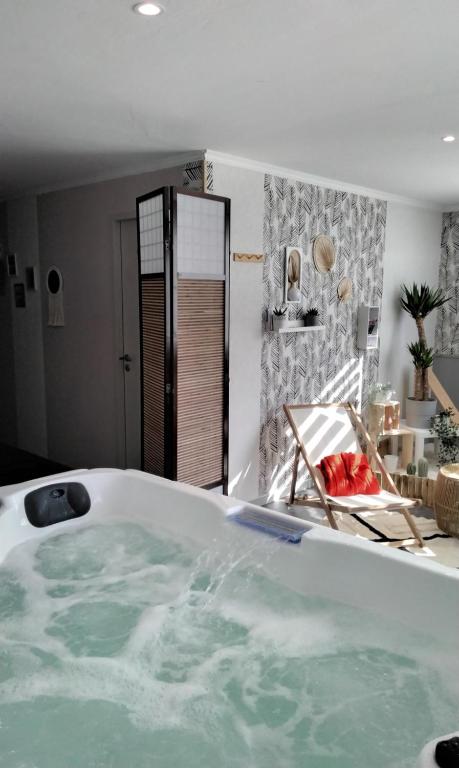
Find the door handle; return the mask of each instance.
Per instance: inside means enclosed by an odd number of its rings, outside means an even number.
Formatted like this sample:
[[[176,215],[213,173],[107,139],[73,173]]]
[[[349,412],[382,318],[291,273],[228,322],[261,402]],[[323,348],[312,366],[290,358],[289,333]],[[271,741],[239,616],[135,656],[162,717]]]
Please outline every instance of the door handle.
[[[128,362],[132,362],[132,359],[130,355],[128,354],[124,354],[123,356],[119,357],[119,360],[122,361]]]

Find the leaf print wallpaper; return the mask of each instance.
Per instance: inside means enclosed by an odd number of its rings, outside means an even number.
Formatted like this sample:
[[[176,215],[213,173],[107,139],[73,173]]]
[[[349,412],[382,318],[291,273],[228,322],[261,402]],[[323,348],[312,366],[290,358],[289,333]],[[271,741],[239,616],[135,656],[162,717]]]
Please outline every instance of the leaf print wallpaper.
[[[204,159],[189,162],[184,165],[182,175],[182,183],[184,187],[188,187],[194,189],[211,193],[213,190],[213,163]]]
[[[275,499],[284,494],[288,487],[293,456],[292,438],[286,434],[287,425],[282,409],[283,403],[331,401],[349,399],[365,406],[369,386],[377,380],[379,350],[360,352],[357,348],[357,309],[361,303],[381,306],[386,217],[386,202],[345,192],[320,187],[270,175],[265,175],[264,249],[265,255],[263,309],[270,309],[283,302],[284,290],[285,250],[287,246],[299,246],[305,253],[301,282],[302,304],[289,305],[289,319],[300,318],[306,308],[318,307],[325,330],[291,334],[265,333],[262,350],[260,462],[260,493]],[[323,274],[316,271],[312,258],[312,242],[317,234],[326,234],[332,238],[336,249],[336,263],[332,272]],[[345,277],[351,278],[353,285],[352,299],[347,303],[339,303],[337,293],[338,283]]]
[[[444,354],[459,355],[459,212],[443,213],[442,227],[441,252],[439,274],[439,286],[451,297],[449,302],[437,311],[437,316],[435,347],[437,352]]]

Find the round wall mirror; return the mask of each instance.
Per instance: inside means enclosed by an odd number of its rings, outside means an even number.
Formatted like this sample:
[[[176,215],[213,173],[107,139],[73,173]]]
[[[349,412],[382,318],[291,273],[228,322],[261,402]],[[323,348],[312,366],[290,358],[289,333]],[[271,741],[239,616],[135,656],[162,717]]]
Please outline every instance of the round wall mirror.
[[[62,275],[60,271],[57,267],[51,267],[47,274],[47,288],[49,293],[54,295],[62,291],[63,284],[63,280]]]

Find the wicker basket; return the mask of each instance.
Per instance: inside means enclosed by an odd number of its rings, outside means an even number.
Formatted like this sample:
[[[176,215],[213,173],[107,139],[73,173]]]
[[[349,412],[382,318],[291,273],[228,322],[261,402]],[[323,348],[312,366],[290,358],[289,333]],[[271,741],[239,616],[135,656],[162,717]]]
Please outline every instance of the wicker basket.
[[[437,523],[440,529],[453,536],[459,537],[459,464],[451,464],[440,468],[437,478],[435,493],[434,507]]]

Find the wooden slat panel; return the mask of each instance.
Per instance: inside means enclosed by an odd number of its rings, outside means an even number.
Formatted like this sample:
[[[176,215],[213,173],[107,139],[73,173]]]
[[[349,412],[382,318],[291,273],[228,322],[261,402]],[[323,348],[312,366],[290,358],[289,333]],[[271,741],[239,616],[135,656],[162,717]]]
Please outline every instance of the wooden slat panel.
[[[177,317],[177,431],[178,438],[177,453],[177,479],[198,486],[221,482],[223,475],[224,368],[224,299],[225,283],[220,280],[196,280],[181,277],[178,282]]]
[[[432,507],[434,502],[436,484],[438,480],[431,478],[421,478],[417,476],[395,473],[390,475],[402,497],[414,499],[419,498],[427,507]],[[382,488],[388,489],[387,484],[381,476],[380,472],[376,471],[376,476]]]
[[[144,471],[163,476],[165,468],[165,433],[164,426],[165,422],[164,403],[164,363],[165,359],[164,340],[164,324],[165,316],[164,293],[164,279],[156,277],[152,279],[142,279],[142,333],[143,355],[143,417],[144,439]]]

